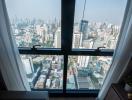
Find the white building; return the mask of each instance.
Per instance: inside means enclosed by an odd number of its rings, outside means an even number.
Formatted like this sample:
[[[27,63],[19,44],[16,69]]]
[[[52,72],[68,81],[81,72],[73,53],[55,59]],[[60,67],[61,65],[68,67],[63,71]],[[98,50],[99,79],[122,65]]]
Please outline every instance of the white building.
[[[26,74],[30,74],[34,73],[33,63],[32,62],[32,58],[28,57],[30,58],[26,58],[22,59],[22,63],[23,62],[26,73]]]
[[[80,32],[74,32],[73,37],[73,48],[80,48],[80,47],[82,44],[82,33]]]
[[[61,28],[60,27],[56,30],[55,34],[54,45],[55,48],[61,48]]]

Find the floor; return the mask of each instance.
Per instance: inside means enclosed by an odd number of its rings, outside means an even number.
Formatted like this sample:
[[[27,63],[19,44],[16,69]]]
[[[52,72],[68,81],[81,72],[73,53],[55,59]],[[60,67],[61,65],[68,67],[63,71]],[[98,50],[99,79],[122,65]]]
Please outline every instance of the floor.
[[[59,97],[54,97],[56,98],[52,97],[48,100],[96,100],[96,98],[83,97],[65,97],[67,98]]]

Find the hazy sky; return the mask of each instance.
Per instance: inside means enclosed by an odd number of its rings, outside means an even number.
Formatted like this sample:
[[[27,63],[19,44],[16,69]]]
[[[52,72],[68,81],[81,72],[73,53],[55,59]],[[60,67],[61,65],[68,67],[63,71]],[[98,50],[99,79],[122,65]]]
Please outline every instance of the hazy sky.
[[[56,19],[54,18],[60,19],[61,13],[61,0],[6,0],[6,3],[9,15],[10,18],[14,18],[16,16],[19,18],[40,18],[46,20],[51,20]],[[86,6],[85,15],[84,19],[91,21],[102,22],[106,22],[115,24],[119,25],[121,24],[124,13],[124,12],[126,5],[127,0],[87,0]],[[84,4],[84,0],[76,0],[75,20],[76,21],[80,21],[82,17],[83,8]]]
[[[17,16],[19,18],[40,18],[45,20],[49,20],[56,19],[54,18],[60,19],[61,13],[61,4],[60,0],[6,0],[7,7],[9,14],[9,15],[11,18],[15,16]]]
[[[124,14],[124,13],[126,6],[127,0],[86,0],[86,6],[84,19],[88,19],[89,21],[102,22],[107,22],[119,25],[121,24]],[[81,19],[82,18],[84,3],[85,0],[76,0],[76,4],[75,17],[76,15],[75,20]]]

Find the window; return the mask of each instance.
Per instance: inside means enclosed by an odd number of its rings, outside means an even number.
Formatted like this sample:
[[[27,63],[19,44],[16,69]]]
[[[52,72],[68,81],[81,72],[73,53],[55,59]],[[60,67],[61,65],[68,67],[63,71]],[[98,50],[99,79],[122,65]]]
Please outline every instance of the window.
[[[95,0],[76,0],[75,11],[74,25],[73,38],[73,43],[72,47],[75,48],[79,48],[90,49],[94,48],[95,49],[99,47],[104,47],[108,49],[115,49],[119,34],[124,13],[126,2],[128,0],[117,1],[119,0],[113,1],[115,0],[99,0],[101,1]]]
[[[77,93],[90,93],[94,95],[98,92],[102,85],[109,69],[112,59],[113,54],[118,38],[124,13],[125,7],[127,0],[121,0],[123,1],[115,0],[99,0],[101,1],[93,0],[18,0],[11,0],[13,1],[6,0],[6,4],[9,15],[10,20],[13,31],[13,36],[15,37],[16,41],[23,63],[27,77],[30,86],[33,91],[43,90],[47,90],[51,93],[57,93],[68,94],[69,92],[74,94]],[[37,47],[38,44],[41,47]],[[105,47],[105,49],[100,47]]]
[[[69,56],[68,59],[69,63],[68,61],[67,76],[67,89],[100,89],[102,85],[106,75],[109,69],[111,62],[111,57],[103,56]]]
[[[64,63],[63,58],[63,56],[53,55],[21,55],[22,62],[23,62],[27,77],[29,83],[31,88],[36,89],[62,89],[63,87],[63,65],[64,67],[63,61]]]
[[[10,19],[14,37],[15,37],[16,43],[18,47],[31,47],[34,45],[39,45],[44,48],[61,48],[61,17],[60,19],[61,13],[61,0],[20,0],[22,1],[15,0],[9,1],[11,0],[6,0],[7,7],[9,14]]]

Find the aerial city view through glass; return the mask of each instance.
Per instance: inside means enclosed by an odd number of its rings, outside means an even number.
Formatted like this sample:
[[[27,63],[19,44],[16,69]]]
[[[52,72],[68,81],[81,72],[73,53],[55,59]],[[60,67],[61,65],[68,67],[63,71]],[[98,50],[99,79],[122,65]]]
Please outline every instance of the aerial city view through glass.
[[[40,45],[40,48],[61,48],[61,0],[6,0],[6,4],[9,17],[12,29],[13,36],[15,39],[17,47],[31,47],[34,45]],[[125,9],[126,4],[127,0],[99,0],[101,1],[95,0],[76,0],[75,10],[74,23],[73,37],[72,46],[73,49],[95,49],[99,47],[104,47],[107,49],[115,49],[118,38],[120,31]],[[72,56],[68,55],[67,78],[67,89],[100,89],[104,81],[106,75],[110,67],[111,62],[113,57],[103,56]],[[20,54],[30,87],[36,89],[63,89],[63,77],[64,59],[63,55],[21,55]]]

